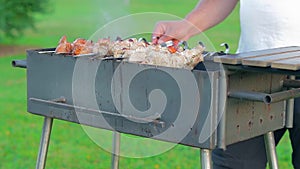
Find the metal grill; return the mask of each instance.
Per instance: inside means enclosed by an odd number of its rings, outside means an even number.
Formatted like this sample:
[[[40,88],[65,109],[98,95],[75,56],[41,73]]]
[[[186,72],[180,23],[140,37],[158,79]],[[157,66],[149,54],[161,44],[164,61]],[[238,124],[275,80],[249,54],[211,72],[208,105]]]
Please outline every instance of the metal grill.
[[[210,152],[213,148],[224,148],[228,145],[264,134],[267,140],[268,153],[271,157],[270,161],[273,168],[279,167],[276,160],[275,147],[272,131],[285,127],[292,127],[293,98],[300,96],[299,82],[293,78],[300,73],[298,60],[300,47],[287,47],[239,54],[209,57],[192,71],[183,69],[153,66],[126,62],[127,61],[92,59],[94,56],[73,57],[44,52],[52,49],[27,50],[27,64],[19,61],[13,61],[14,66],[27,67],[28,112],[45,117],[43,132],[37,164],[37,168],[44,168],[53,119],[59,119],[114,131],[196,147],[200,148],[202,153],[202,168],[211,168]],[[151,104],[160,105],[156,100],[161,100],[160,95],[154,95],[150,93],[158,89],[164,92],[166,99],[165,107],[162,112]],[[140,110],[136,112],[146,112],[151,109],[153,113],[143,114],[133,113],[133,110]],[[112,168],[117,168],[117,156],[114,156]],[[185,83],[191,79],[195,80],[194,83]],[[150,103],[148,99],[152,96],[155,98]],[[289,87],[296,87],[296,89],[289,89]]]

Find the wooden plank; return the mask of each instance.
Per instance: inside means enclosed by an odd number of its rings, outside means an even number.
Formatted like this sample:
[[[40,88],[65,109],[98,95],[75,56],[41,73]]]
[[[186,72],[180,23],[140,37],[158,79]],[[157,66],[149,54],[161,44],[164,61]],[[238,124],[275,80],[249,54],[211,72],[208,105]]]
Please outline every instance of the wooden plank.
[[[214,62],[229,64],[235,64],[233,65],[240,64],[241,64],[243,59],[248,58],[271,55],[283,53],[293,52],[296,51],[300,51],[300,47],[298,46],[288,46],[290,47],[285,47],[269,49],[256,51],[241,53],[230,55],[226,55],[218,56],[214,57]]]
[[[288,70],[300,70],[300,57],[296,57],[294,58],[286,59],[277,61],[272,63],[271,66],[273,68],[283,69]]]
[[[291,58],[299,57],[300,55],[300,51],[296,51],[296,52],[283,53],[279,54],[269,55],[255,57],[243,59],[242,61],[242,65],[253,66],[263,67],[267,67],[271,66],[272,63],[276,61],[283,60]]]

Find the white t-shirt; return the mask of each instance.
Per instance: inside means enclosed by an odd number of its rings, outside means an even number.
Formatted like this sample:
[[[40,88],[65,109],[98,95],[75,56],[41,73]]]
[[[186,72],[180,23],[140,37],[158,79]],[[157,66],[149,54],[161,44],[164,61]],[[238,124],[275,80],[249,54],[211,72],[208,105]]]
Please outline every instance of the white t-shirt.
[[[244,52],[271,48],[287,46],[300,46],[300,0],[240,0],[240,15],[241,33],[239,45],[238,52]]]

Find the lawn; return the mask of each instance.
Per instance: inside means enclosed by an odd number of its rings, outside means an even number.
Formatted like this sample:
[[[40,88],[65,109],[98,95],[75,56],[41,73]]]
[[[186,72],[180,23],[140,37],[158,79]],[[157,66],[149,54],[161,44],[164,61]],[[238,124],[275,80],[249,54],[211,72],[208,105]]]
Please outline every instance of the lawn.
[[[160,12],[167,13],[182,17],[189,11],[190,11],[197,2],[196,0],[177,1],[169,0],[152,1],[146,0],[130,0],[128,5],[125,1],[117,0],[104,1],[92,0],[88,0],[84,2],[79,0],[52,0],[51,5],[51,11],[44,15],[36,15],[37,21],[36,30],[26,30],[24,36],[12,39],[2,39],[2,44],[15,45],[29,45],[35,48],[46,48],[55,47],[59,39],[63,35],[67,35],[71,41],[78,37],[88,38],[101,27],[110,21],[122,16],[136,13],[149,12]],[[26,59],[25,52],[18,55],[4,57],[0,58],[0,139],[0,168],[7,169],[25,169],[34,168],[37,155],[41,132],[43,117],[37,116],[26,112],[26,72],[24,69],[12,68],[10,64],[13,59]],[[90,139],[79,125],[58,120],[54,120],[46,168],[71,168],[75,169],[94,168],[110,168],[111,159],[111,155],[102,149]],[[126,158],[124,157],[120,159],[120,168],[125,169],[143,168],[168,169],[183,169],[200,168],[199,158],[199,149],[178,145],[171,150],[156,156],[145,158]],[[214,46],[216,50],[222,50],[219,44],[226,42],[230,44],[232,52],[236,51],[239,34],[239,27],[238,10],[235,10],[223,23],[204,33]],[[279,164],[281,168],[291,168],[290,160],[291,148],[286,135],[277,149],[279,156]],[[124,27],[118,29],[126,29],[126,23]]]

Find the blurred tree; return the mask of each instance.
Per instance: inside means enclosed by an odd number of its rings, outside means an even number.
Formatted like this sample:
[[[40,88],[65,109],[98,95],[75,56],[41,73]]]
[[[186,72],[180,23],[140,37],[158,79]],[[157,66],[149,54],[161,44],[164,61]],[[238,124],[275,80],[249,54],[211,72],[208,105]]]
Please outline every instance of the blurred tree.
[[[24,29],[29,28],[34,28],[34,26],[35,20],[34,15],[38,13],[45,13],[50,10],[49,9],[49,0],[0,0],[0,38],[5,36],[6,37],[14,37],[22,35]]]

